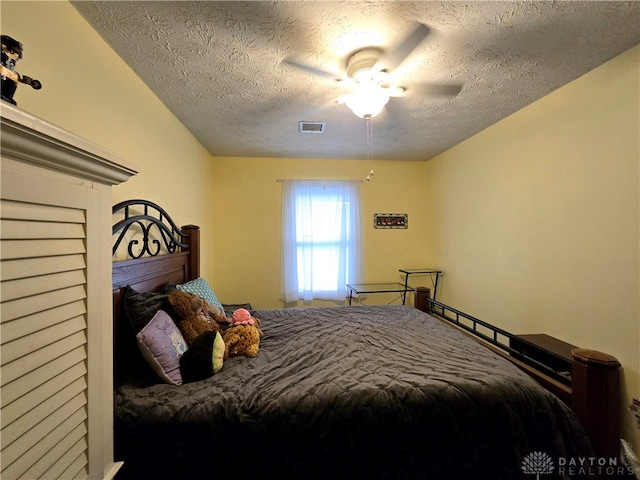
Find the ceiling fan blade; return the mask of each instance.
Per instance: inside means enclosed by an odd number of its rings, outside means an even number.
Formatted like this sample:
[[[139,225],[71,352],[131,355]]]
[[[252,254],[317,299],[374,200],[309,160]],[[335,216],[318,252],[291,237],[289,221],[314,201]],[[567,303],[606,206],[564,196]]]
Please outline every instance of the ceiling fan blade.
[[[323,77],[331,80],[338,81],[342,79],[335,74],[313,67],[309,65],[300,63],[290,59],[284,59],[282,63],[288,66],[305,72],[314,75]]]
[[[461,91],[464,85],[458,84],[445,84],[424,83],[412,84],[405,89],[411,94],[438,96],[457,96]]]
[[[430,28],[422,23],[418,23],[418,26],[398,45],[392,50],[382,54],[374,67],[378,70],[385,70],[390,73],[398,67],[406,58],[426,37],[430,33]]]

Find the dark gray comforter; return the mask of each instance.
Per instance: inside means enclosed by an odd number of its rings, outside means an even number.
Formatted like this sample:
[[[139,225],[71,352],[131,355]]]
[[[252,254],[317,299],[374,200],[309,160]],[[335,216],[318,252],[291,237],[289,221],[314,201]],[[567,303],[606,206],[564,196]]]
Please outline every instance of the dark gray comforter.
[[[402,306],[356,306],[263,311],[252,312],[261,319],[264,335],[257,358],[231,357],[219,373],[208,379],[178,387],[161,384],[143,386],[145,381],[134,381],[117,387],[115,397],[116,458],[126,461],[122,478],[251,478],[280,475],[286,478],[348,478],[523,479],[523,457],[538,451],[552,459],[590,455],[590,448],[578,420],[561,402],[504,359],[452,328],[416,309]]]

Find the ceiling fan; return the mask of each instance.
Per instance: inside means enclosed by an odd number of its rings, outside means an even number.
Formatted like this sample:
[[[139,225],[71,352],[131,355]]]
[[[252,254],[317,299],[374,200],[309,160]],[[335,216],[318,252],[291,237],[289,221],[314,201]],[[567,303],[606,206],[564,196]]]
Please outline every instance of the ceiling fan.
[[[287,65],[317,75],[340,82],[351,88],[352,92],[346,95],[341,96],[338,102],[346,104],[358,116],[364,118],[370,118],[380,113],[391,97],[402,96],[407,89],[423,95],[435,95],[456,96],[462,89],[462,85],[456,85],[425,83],[402,85],[390,83],[390,75],[428,35],[430,31],[428,26],[418,22],[417,27],[408,35],[392,50],[387,50],[377,47],[364,47],[351,54],[347,60],[346,67],[346,77],[341,77],[329,72],[289,59],[282,61]]]

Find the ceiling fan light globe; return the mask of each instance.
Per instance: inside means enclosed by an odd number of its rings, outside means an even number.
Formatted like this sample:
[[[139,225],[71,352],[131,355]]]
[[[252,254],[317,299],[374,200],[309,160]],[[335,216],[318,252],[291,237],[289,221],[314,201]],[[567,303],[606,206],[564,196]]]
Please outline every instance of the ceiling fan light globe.
[[[373,117],[379,114],[388,102],[390,97],[386,89],[373,85],[361,86],[345,98],[345,104],[352,110],[354,114],[362,118],[368,117]]]

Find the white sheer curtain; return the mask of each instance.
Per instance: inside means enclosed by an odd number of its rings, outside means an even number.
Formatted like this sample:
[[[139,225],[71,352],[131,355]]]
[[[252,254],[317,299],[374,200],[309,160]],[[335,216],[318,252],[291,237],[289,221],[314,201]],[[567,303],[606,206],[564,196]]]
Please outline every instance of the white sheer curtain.
[[[314,299],[333,300],[343,300],[347,296],[346,283],[358,282],[360,263],[360,215],[360,181],[312,181],[292,180],[283,182],[282,213],[283,236],[282,259],[282,300],[286,302],[294,302],[300,299],[307,301]]]

